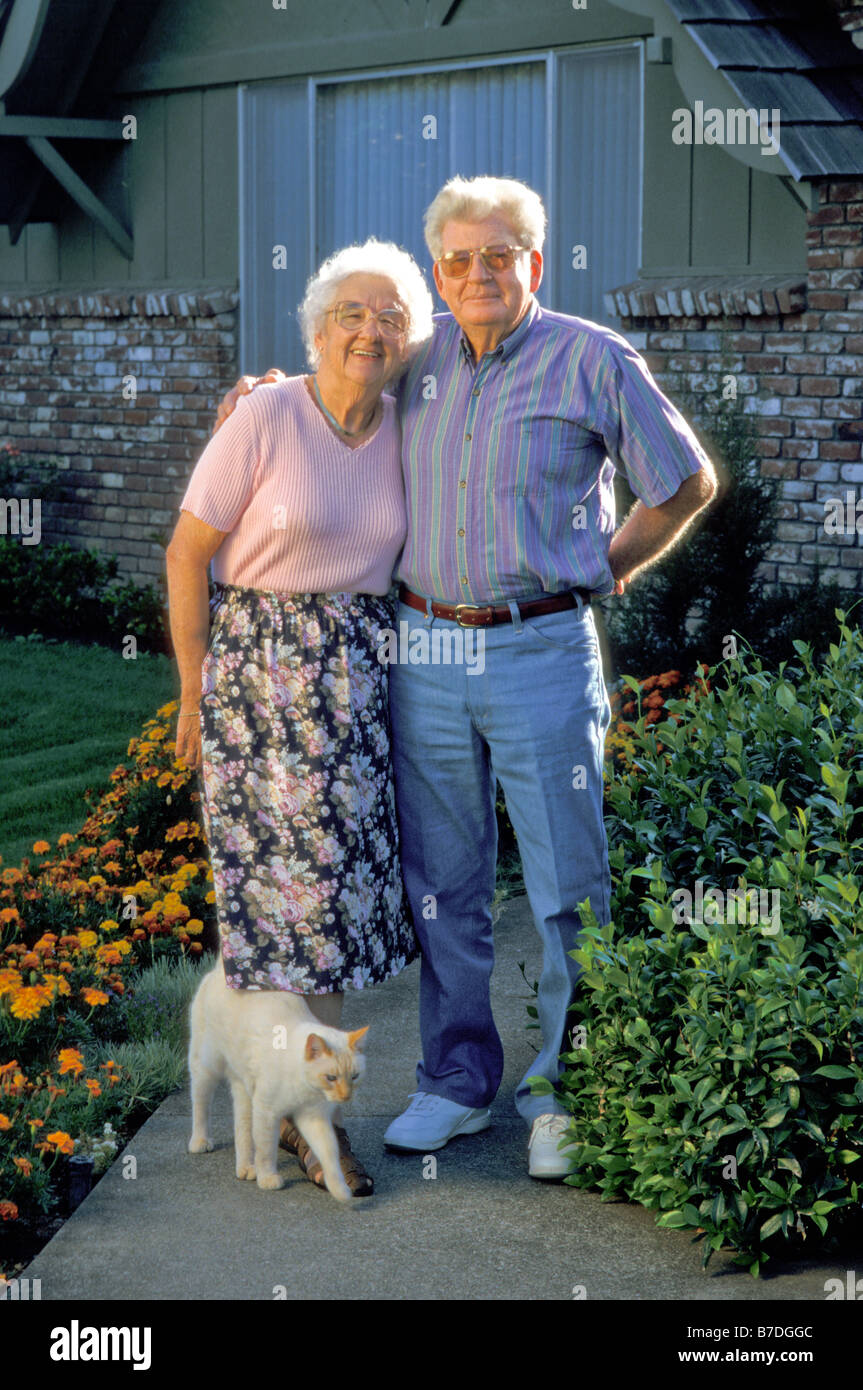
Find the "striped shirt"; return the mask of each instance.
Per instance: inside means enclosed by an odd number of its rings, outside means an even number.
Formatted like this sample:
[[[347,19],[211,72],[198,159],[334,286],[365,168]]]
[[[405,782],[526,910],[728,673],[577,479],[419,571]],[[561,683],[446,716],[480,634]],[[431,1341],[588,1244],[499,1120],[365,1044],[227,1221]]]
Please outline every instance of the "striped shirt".
[[[659,389],[641,356],[618,334],[603,326],[540,308],[535,299],[519,326],[476,364],[454,318],[449,314],[436,316],[434,336],[420,351],[398,386],[409,533],[395,576],[419,594],[446,602],[482,603],[552,593],[578,586],[602,595],[614,591],[607,550],[615,528],[614,472],[622,468],[634,494],[650,507],[665,501],[707,461],[705,453],[684,418]]]

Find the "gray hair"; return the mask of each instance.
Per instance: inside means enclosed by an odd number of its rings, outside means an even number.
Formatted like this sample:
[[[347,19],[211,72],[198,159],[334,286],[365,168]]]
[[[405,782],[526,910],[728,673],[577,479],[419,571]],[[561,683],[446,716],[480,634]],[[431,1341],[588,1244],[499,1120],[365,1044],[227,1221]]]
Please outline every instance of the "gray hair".
[[[507,219],[520,245],[541,251],[546,230],[546,214],[540,195],[517,179],[483,176],[467,179],[457,175],[446,183],[426,210],[424,224],[426,241],[433,259],[438,260],[443,253],[442,234],[444,225],[451,220],[473,223],[482,221],[491,216],[498,215]]]
[[[340,284],[355,273],[380,276],[393,282],[399,300],[408,315],[409,325],[405,343],[405,356],[409,359],[421,345],[431,337],[433,329],[433,304],[432,297],[417,263],[409,253],[393,243],[370,238],[364,244],[345,247],[328,257],[308,282],[303,300],[298,310],[300,325],[309,363],[314,370],[318,367],[321,355],[314,342],[315,335],[323,330],[326,313],[337,302]]]

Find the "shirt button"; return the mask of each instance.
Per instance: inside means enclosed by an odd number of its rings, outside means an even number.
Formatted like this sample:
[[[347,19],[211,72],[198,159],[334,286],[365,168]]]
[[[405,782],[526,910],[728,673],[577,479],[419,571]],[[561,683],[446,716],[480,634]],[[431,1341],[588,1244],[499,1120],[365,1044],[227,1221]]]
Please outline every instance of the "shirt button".
[[[464,529],[460,527],[457,534],[462,537],[466,534]]]
[[[472,393],[473,397],[478,397],[480,394],[480,389],[475,389]]]
[[[461,488],[465,488],[466,486],[466,481],[462,479],[459,483],[459,487]]]
[[[465,440],[469,441],[473,438],[472,437],[471,433],[467,433],[465,436]]]
[[[467,585],[468,581],[466,576],[462,575],[464,576],[461,576],[461,582],[463,585]]]

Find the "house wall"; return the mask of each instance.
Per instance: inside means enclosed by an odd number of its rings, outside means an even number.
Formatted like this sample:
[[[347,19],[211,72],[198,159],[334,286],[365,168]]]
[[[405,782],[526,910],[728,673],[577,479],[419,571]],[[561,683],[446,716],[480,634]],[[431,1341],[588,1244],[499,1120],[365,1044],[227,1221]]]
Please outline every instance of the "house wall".
[[[73,295],[0,296],[0,374],[4,382],[2,440],[26,454],[58,460],[65,500],[42,503],[42,542],[49,544],[61,541],[117,555],[122,575],[151,583],[164,572],[164,550],[176,520],[178,503],[193,463],[210,436],[216,404],[236,376],[236,290],[209,293],[132,295],[113,292]]]
[[[137,139],[111,156],[101,179],[125,181],[136,252],[128,263],[95,224],[73,209],[56,224],[29,225],[16,248],[0,234],[0,436],[25,452],[59,455],[68,471],[72,500],[45,518],[45,534],[118,554],[123,572],[145,579],[163,572],[163,544],[193,462],[206,441],[217,401],[245,363],[237,362],[239,231],[237,89],[238,83],[464,60],[647,37],[652,23],[597,0],[578,11],[564,0],[463,0],[453,8],[441,0],[287,0],[284,10],[267,2],[238,8],[234,0],[163,0],[133,64],[116,78],[112,109],[137,116]],[[777,178],[743,166],[719,149],[674,146],[668,138],[674,109],[686,103],[669,64],[646,63],[642,273],[647,275],[805,269],[805,213]],[[672,349],[659,341],[668,333],[683,334],[682,346],[700,353],[690,334],[751,332],[768,351],[768,335],[800,333],[799,327],[779,321],[750,330],[744,322],[651,324],[625,320],[624,325],[643,332],[661,368]],[[810,463],[854,465],[858,458],[792,457],[765,431],[765,467]],[[785,570],[808,561],[810,541],[783,534]],[[805,436],[807,416],[783,417],[792,450],[822,442]],[[123,378],[132,373],[140,378],[136,403],[123,400]],[[787,474],[784,482],[806,489],[827,480]],[[814,525],[797,511],[782,518],[786,526]],[[783,505],[801,505],[815,498],[788,492]],[[856,399],[840,385],[834,409]],[[763,366],[758,373],[768,388],[773,370]],[[854,443],[830,436],[825,447]],[[578,132],[573,130],[573,159],[577,160]]]

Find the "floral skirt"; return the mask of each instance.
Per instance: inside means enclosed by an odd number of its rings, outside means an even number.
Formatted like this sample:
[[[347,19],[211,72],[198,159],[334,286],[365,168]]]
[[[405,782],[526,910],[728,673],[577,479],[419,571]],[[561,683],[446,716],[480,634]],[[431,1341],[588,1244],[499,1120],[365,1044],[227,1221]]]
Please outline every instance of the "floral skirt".
[[[219,584],[211,604],[210,644],[202,667],[203,806],[226,976],[229,987],[320,994],[378,983],[400,971],[419,953],[401,880],[389,740],[386,667],[377,660],[379,628],[394,625],[388,600],[365,594],[282,594]]]

